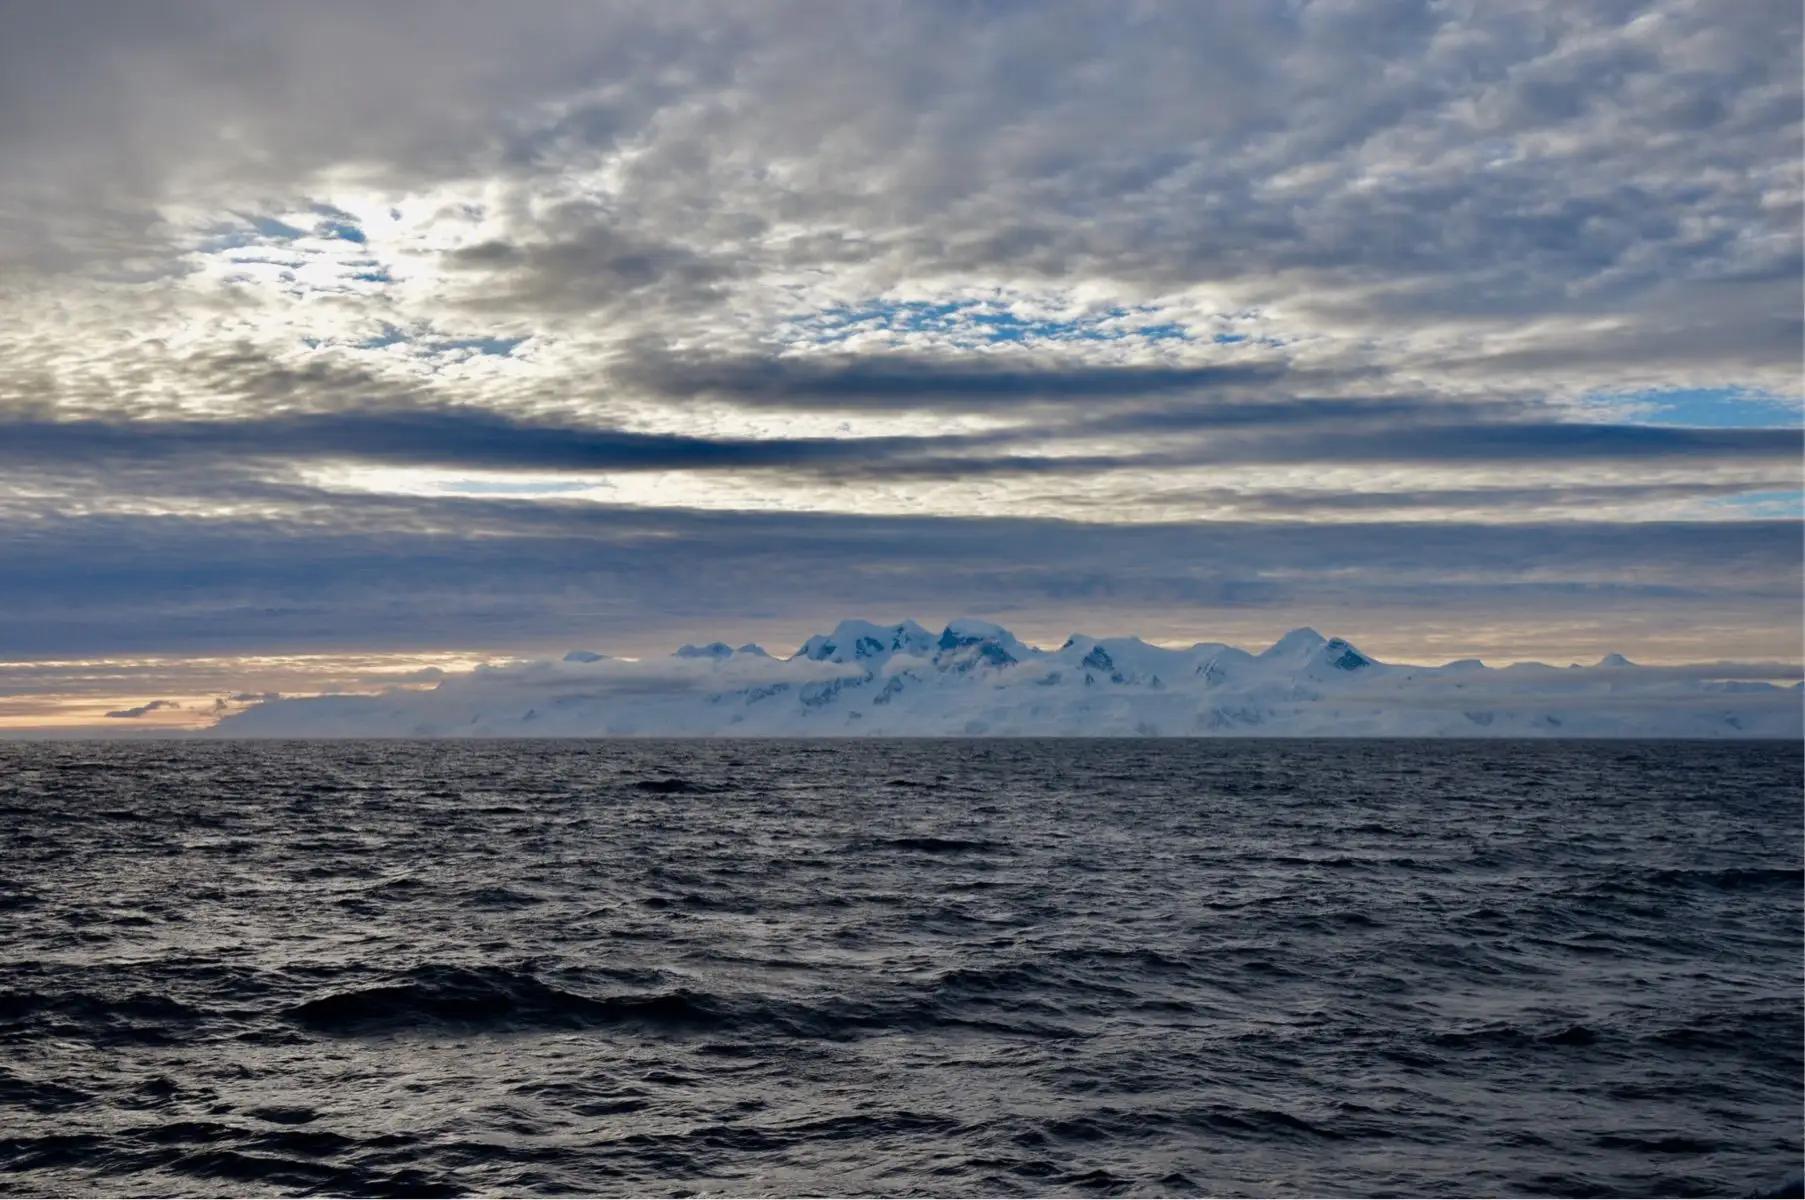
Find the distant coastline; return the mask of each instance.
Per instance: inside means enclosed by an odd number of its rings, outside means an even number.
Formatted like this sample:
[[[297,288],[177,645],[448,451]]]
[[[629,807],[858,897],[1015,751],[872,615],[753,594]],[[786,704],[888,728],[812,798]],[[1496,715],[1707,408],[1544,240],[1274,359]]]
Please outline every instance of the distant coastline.
[[[1219,643],[1167,649],[1133,637],[1097,638],[1075,634],[1056,650],[1029,646],[998,624],[957,620],[936,634],[912,620],[886,625],[849,619],[782,659],[753,644],[685,645],[664,660],[615,659],[591,650],[446,676],[430,689],[272,699],[233,713],[206,732],[212,737],[1022,737],[1659,738],[1735,739],[1798,738],[1805,729],[1805,689],[1752,678],[1747,666],[1643,667],[1615,652],[1590,665],[1515,664],[1496,669],[1469,658],[1433,667],[1382,662],[1342,639],[1299,628],[1258,653]]]

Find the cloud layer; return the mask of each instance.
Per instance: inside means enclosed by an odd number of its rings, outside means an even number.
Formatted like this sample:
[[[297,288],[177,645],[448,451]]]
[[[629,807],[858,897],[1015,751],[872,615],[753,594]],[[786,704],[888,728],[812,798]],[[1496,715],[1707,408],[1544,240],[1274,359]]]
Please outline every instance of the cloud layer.
[[[171,6],[9,4],[0,57],[0,562],[0,679],[51,658],[530,653],[590,632],[633,650],[733,628],[782,641],[854,608],[1005,615],[1039,635],[1097,623],[1169,639],[1262,638],[1304,621],[1338,627],[1384,650],[1582,658],[1616,629],[1663,658],[1800,657],[1801,26],[1796,4],[1359,3],[859,7],[832,4],[244,5],[191,1]],[[295,687],[251,672],[236,691]]]

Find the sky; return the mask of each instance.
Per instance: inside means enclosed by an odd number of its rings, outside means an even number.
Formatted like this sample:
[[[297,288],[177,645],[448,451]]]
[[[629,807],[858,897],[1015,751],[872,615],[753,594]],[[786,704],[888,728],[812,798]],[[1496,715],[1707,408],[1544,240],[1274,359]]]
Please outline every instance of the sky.
[[[1801,17],[1796,1],[971,4],[29,3],[0,3],[0,729],[121,731],[195,726],[266,695],[430,685],[437,673],[579,646],[638,656],[716,637],[786,650],[842,619],[986,617],[1047,645],[1074,631],[1261,646],[1307,623],[1391,660],[1801,660]]]

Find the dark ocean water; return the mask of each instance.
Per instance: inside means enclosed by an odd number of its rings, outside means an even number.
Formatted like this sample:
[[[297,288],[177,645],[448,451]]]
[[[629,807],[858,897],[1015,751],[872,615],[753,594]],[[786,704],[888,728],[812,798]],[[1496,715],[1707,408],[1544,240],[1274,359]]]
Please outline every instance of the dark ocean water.
[[[1768,1194],[1797,1188],[1801,1165],[1801,752],[1781,744],[929,741],[804,743],[658,742],[0,744],[0,1192],[69,1194],[454,1193],[1098,1194]]]

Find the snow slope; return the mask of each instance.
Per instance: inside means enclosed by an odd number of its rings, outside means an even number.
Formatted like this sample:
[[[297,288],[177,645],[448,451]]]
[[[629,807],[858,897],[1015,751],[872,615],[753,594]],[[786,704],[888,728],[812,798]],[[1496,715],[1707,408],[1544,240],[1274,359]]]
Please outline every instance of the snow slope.
[[[1800,737],[1805,697],[1799,686],[1779,687],[1729,666],[1641,667],[1614,653],[1592,667],[1519,664],[1496,670],[1470,658],[1435,667],[1380,663],[1347,642],[1296,629],[1259,654],[1212,642],[1171,649],[1130,637],[1098,638],[1075,634],[1055,651],[1031,647],[993,623],[960,619],[936,635],[911,620],[889,625],[846,620],[782,660],[753,645],[684,646],[668,659],[642,663],[575,651],[561,659],[488,666],[447,678],[433,689],[272,700],[227,717],[214,730],[227,736],[801,736],[994,735],[1582,737]]]

